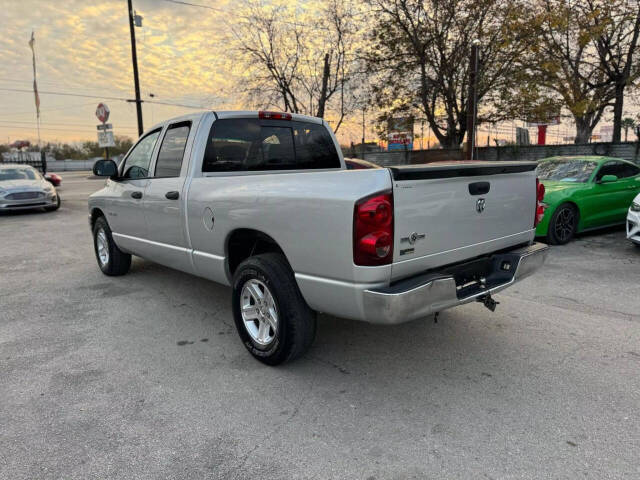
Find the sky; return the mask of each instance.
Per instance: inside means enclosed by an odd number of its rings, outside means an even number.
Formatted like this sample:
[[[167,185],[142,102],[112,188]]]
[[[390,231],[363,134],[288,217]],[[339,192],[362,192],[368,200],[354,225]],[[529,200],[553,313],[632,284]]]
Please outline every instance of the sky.
[[[103,100],[109,106],[115,134],[137,138],[135,104],[124,101],[134,97],[131,49],[126,0],[67,0],[61,1],[27,0],[0,0],[0,66],[0,143],[24,139],[37,142],[36,116],[32,87],[33,77],[31,51],[28,44],[32,29],[36,38],[37,78],[41,102],[41,142],[96,140],[96,105]],[[198,110],[248,109],[252,107],[243,103],[238,81],[242,74],[226,39],[233,24],[236,5],[233,0],[191,0],[208,8],[200,8],[169,0],[133,0],[134,8],[143,18],[143,27],[136,30],[142,100],[184,105],[174,106],[143,103],[144,129],[169,118]],[[359,142],[361,135],[361,113],[345,120],[338,134],[341,143]],[[482,127],[478,135],[479,143],[484,144],[487,136],[513,139],[516,123],[509,122],[493,133]],[[549,141],[557,141],[573,133],[573,127],[564,125],[549,129]],[[374,139],[372,115],[367,121],[367,139]],[[423,140],[423,146],[434,143],[434,137]],[[606,118],[598,128],[611,122]],[[533,141],[536,132],[533,128],[530,133]],[[73,94],[64,96],[46,92]]]
[[[28,44],[31,31],[35,32],[38,87],[41,101],[41,141],[79,141],[96,139],[96,106],[102,100],[109,106],[115,135],[137,136],[135,105],[121,99],[134,98],[131,49],[126,0],[69,0],[52,2],[40,0],[0,0],[0,32],[0,63],[3,73],[0,79],[0,143],[22,139],[37,140],[31,51]],[[142,99],[197,107],[191,108],[143,103],[143,117],[145,129],[160,121],[189,112],[208,109],[240,109],[244,107],[237,87],[238,71],[224,39],[233,18],[234,0],[199,1],[195,3],[212,7],[199,8],[163,0],[133,0],[134,8],[143,18],[143,28],[135,28]],[[361,136],[359,122],[351,126],[355,141]],[[69,93],[88,97],[55,95],[46,92]],[[345,127],[342,140],[350,139],[349,127]]]

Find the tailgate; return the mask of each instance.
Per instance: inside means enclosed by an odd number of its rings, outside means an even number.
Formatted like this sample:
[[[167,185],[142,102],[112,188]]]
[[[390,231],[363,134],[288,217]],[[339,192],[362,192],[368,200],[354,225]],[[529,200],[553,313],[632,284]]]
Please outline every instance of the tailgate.
[[[394,280],[437,267],[465,260],[531,241],[534,237],[535,230],[533,226],[536,201],[536,162],[483,162],[481,163],[452,165],[392,167],[394,206],[394,252],[392,274]]]

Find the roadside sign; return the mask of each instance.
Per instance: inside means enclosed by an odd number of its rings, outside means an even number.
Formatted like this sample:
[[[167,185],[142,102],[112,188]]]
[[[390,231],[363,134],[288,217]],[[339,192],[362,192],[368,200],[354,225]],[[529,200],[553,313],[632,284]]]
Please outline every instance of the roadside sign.
[[[97,130],[108,130],[112,129],[112,124],[108,123],[103,123],[105,124],[101,124],[97,125]]]
[[[102,123],[106,123],[109,117],[110,111],[107,105],[103,103],[99,103],[95,112],[96,116]]]
[[[102,148],[115,147],[113,132],[112,130],[101,130],[97,132],[98,136],[98,145]]]

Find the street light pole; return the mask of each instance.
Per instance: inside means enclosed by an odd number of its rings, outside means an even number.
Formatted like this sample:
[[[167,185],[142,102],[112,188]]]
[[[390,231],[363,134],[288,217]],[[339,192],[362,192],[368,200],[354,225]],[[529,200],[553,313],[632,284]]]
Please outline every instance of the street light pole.
[[[469,90],[467,116],[467,143],[466,160],[474,160],[474,152],[476,131],[477,111],[477,86],[478,64],[479,44],[479,40],[474,40],[472,44],[470,61]]]
[[[128,13],[130,30],[131,40],[132,59],[134,79],[135,99],[137,115],[138,133],[140,137],[144,131],[143,124],[140,93],[139,78],[137,60],[136,43],[134,27],[134,13],[132,5],[132,0],[128,0]]]
[[[364,161],[365,157],[365,113],[366,107],[363,107],[362,112],[362,158]]]

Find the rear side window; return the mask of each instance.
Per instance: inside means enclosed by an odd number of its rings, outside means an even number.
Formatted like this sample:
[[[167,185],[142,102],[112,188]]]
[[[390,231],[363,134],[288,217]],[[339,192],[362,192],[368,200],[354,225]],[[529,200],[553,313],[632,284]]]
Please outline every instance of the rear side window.
[[[305,122],[250,119],[222,119],[214,122],[208,139],[202,171],[209,172],[232,171],[251,171],[340,168],[340,161],[331,136],[324,126]]]
[[[170,125],[163,139],[159,152],[155,170],[155,177],[179,177],[182,165],[183,158],[191,123],[189,121],[176,124]]]

